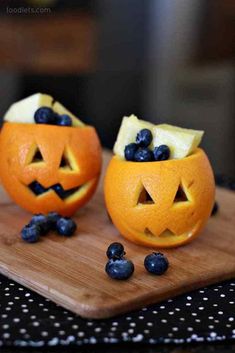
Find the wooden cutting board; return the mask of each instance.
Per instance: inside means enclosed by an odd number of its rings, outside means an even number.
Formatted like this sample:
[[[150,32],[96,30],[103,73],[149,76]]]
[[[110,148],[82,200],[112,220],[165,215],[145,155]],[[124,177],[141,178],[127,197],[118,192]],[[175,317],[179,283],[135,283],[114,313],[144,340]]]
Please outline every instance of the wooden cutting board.
[[[152,250],[135,245],[124,240],[108,219],[104,204],[102,192],[102,184],[90,203],[78,213],[76,219],[78,227],[77,235],[71,238],[64,238],[52,233],[45,237],[39,242],[35,244],[28,244],[22,241],[19,235],[20,229],[30,220],[30,215],[11,202],[1,189],[0,194],[0,272],[5,275],[48,298],[66,308],[86,318],[105,318],[136,309],[203,286],[235,276],[235,193],[220,189],[217,190],[217,197],[220,207],[219,213],[210,219],[206,228],[198,239],[192,243],[177,249],[163,251],[169,257],[170,267],[167,273],[160,277],[152,276],[145,271],[143,264],[144,258]],[[112,242],[119,240],[125,245],[127,256],[135,263],[135,274],[129,281],[115,281],[107,277],[104,270],[107,259],[105,253],[108,245]],[[105,166],[110,156],[105,154]]]

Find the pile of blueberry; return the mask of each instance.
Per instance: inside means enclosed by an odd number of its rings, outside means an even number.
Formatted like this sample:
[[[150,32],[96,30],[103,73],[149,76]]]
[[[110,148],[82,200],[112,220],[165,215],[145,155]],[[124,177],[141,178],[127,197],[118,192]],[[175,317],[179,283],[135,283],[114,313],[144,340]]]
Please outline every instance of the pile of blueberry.
[[[21,232],[21,236],[23,240],[30,243],[34,243],[38,241],[41,236],[46,235],[50,231],[56,231],[60,235],[69,237],[73,235],[77,228],[76,224],[71,218],[67,217],[63,217],[56,212],[51,212],[47,214],[49,215],[37,214],[33,215],[33,216],[28,224],[24,226]]]
[[[109,277],[113,279],[117,279],[122,280],[128,279],[133,274],[134,270],[134,265],[132,261],[127,259],[124,257],[125,253],[124,248],[122,244],[117,242],[113,242],[115,243],[110,244],[107,250],[106,254],[109,259],[105,267],[105,270]],[[144,264],[145,269],[150,273],[156,275],[161,275],[166,272],[169,266],[169,262],[165,255],[159,253],[153,252],[155,253],[150,254],[145,257]]]
[[[72,124],[72,120],[70,116],[66,114],[64,114],[60,115],[54,112],[52,108],[48,107],[39,107],[41,108],[37,109],[34,115],[34,119],[37,125],[38,124],[45,124],[63,126],[71,126]]]
[[[127,279],[133,274],[134,270],[134,266],[133,262],[129,260],[124,257],[125,253],[124,248],[122,244],[117,242],[113,242],[108,248],[106,254],[109,260],[108,261],[105,268],[106,273],[112,278],[114,279],[118,279],[122,280]]]
[[[157,147],[156,146],[152,152],[149,148],[149,147],[153,139],[152,132],[148,129],[143,129],[138,132],[138,133],[136,137],[136,141],[135,143],[131,143],[125,146],[124,154],[126,160],[131,161],[142,162],[161,161],[169,159],[170,155],[170,150],[168,146],[166,145],[161,145]]]

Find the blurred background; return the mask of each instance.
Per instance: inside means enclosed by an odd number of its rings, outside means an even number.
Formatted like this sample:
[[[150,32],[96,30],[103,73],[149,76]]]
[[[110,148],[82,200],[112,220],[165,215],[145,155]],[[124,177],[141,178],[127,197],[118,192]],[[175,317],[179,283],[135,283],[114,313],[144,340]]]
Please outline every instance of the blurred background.
[[[229,0],[46,0],[10,1],[0,0],[0,112],[1,117],[11,103],[36,92],[48,93],[55,97],[82,120],[95,126],[105,147],[112,148],[123,115],[134,113],[139,117],[157,123],[165,122],[185,127],[206,130],[203,145],[209,155],[216,173],[224,174],[235,177],[235,68],[235,0]]]

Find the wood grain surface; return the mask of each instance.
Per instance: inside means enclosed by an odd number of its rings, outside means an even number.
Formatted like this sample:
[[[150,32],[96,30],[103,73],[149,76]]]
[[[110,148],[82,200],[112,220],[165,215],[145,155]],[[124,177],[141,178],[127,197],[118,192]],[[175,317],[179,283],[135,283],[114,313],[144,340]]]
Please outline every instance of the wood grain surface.
[[[170,263],[170,267],[167,273],[160,277],[152,276],[145,271],[143,264],[144,258],[152,250],[135,245],[124,240],[110,222],[105,209],[102,192],[102,181],[98,190],[92,201],[77,214],[76,219],[78,227],[77,234],[71,238],[61,237],[53,233],[41,238],[41,241],[35,244],[28,244],[22,241],[19,234],[21,229],[30,219],[30,215],[11,202],[1,189],[0,194],[0,272],[5,275],[48,298],[66,308],[86,318],[106,318],[151,304],[191,290],[235,276],[235,193],[220,189],[217,190],[217,197],[220,207],[219,213],[210,219],[206,228],[198,239],[192,243],[183,247],[164,251],[168,256]],[[105,254],[107,246],[112,242],[119,240],[125,245],[127,256],[135,263],[135,273],[129,281],[115,281],[106,276],[104,269],[107,260]],[[109,157],[106,153],[104,167]]]

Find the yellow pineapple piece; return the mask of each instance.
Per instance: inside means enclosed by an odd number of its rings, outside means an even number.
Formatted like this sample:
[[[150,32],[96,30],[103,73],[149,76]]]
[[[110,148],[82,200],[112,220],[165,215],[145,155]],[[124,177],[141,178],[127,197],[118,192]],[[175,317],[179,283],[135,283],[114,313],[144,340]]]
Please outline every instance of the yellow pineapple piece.
[[[48,107],[52,107],[53,98],[50,96],[46,94],[37,93],[35,94],[30,96],[12,104],[5,114],[3,118],[4,121],[12,122],[17,123],[35,123],[34,118],[34,114],[37,109],[44,106]]]
[[[53,109],[57,113],[61,115],[66,114],[70,116],[72,120],[72,126],[77,127],[84,126],[84,123],[80,120],[68,110],[64,106],[58,102],[54,102],[54,98],[49,95],[40,93],[35,94],[30,96],[11,105],[5,114],[3,118],[4,121],[19,123],[35,123],[34,117],[35,111],[41,107],[49,107]]]
[[[185,157],[193,153],[200,143],[203,137],[204,131],[188,129],[182,128],[167,124],[156,125],[153,129],[153,145],[156,146],[163,145],[167,145],[170,149],[171,154],[170,155],[170,159],[180,159]]]
[[[128,117],[123,117],[123,118],[118,134],[113,150],[115,154],[120,156],[120,157],[124,158],[124,152],[125,146],[136,141],[136,136],[139,131],[143,129],[148,129],[152,131],[152,130],[154,126],[152,123],[142,120],[138,119],[135,115],[132,115]]]
[[[81,126],[79,127],[86,125],[80,120],[66,108],[60,103],[56,101],[56,102],[53,103],[52,108],[55,112],[61,115],[64,114],[69,115],[72,120],[72,126],[77,127]]]

